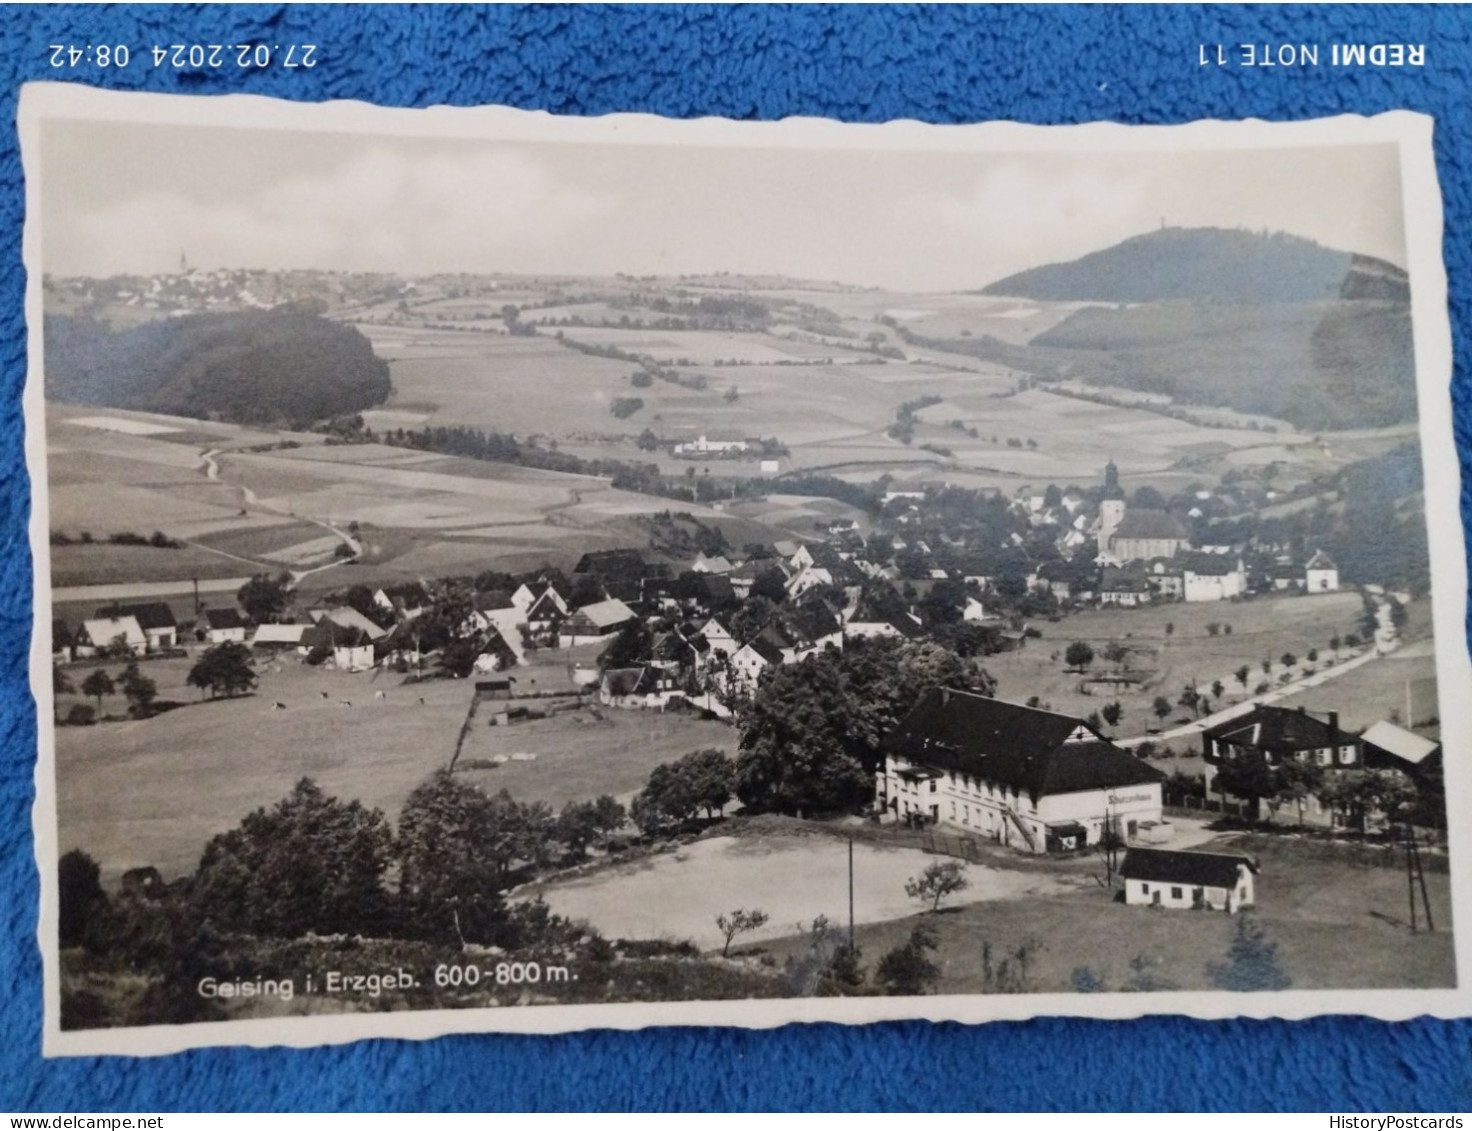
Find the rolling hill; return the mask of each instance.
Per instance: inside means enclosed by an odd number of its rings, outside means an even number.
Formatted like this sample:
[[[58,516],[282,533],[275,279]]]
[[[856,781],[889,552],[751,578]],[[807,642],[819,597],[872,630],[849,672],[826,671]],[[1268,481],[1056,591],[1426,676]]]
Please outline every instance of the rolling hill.
[[[45,317],[46,392],[49,399],[260,425],[309,426],[315,421],[381,404],[391,391],[388,367],[357,329],[292,306],[265,311],[199,314],[152,321],[118,331],[86,317],[55,315]]]
[[[1177,300],[1254,304],[1315,302],[1340,297],[1372,297],[1366,294],[1344,295],[1351,277],[1360,282],[1375,279],[1374,297],[1394,298],[1396,277],[1404,287],[1405,272],[1385,262],[1323,247],[1312,241],[1283,233],[1264,234],[1217,228],[1162,228],[1066,263],[1044,265],[1006,277],[982,289],[983,294],[1016,296],[1048,301],[1088,301],[1112,303],[1144,303]]]

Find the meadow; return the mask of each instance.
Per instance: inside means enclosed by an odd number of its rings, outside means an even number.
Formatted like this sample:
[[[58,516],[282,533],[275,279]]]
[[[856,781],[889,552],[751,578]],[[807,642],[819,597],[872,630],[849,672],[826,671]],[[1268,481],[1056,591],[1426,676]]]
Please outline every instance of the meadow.
[[[473,696],[473,680],[413,680],[385,671],[350,673],[311,667],[289,656],[258,664],[259,687],[255,695],[211,701],[185,683],[192,659],[149,660],[141,668],[158,685],[159,699],[186,704],[143,721],[129,719],[122,695],[104,696],[100,712],[114,721],[56,728],[57,814],[61,852],[80,847],[98,860],[109,886],[128,868],[153,865],[169,878],[192,871],[208,838],[236,826],[250,811],[283,799],[301,777],[311,777],[329,794],[384,810],[394,821],[405,798],[427,776],[450,763]],[[628,800],[656,765],[705,746],[735,750],[732,728],[676,713],[606,711],[592,706],[544,720],[491,728],[492,704],[483,704],[461,756],[463,762],[534,752],[538,758],[467,771],[462,778],[493,792],[506,787],[518,800],[562,804],[609,794]],[[516,673],[519,688],[546,691],[571,688],[567,670],[576,653],[544,649]],[[78,693],[58,696],[58,714],[81,702],[97,709],[97,700]],[[94,665],[81,663],[67,670],[78,687]],[[545,709],[555,699],[505,703]],[[122,666],[115,662],[101,665],[116,678]]]
[[[856,938],[870,972],[885,952],[903,944],[918,921],[937,928],[940,946],[930,957],[941,969],[936,994],[978,994],[988,992],[981,961],[983,946],[989,947],[995,964],[1029,947],[1028,984],[1031,992],[1071,992],[1075,970],[1088,969],[1110,992],[1140,988],[1206,990],[1214,988],[1209,967],[1225,962],[1238,920],[1221,913],[1163,910],[1115,902],[1117,891],[1093,883],[1062,894],[975,903],[860,927]],[[1225,851],[1244,849],[1264,862],[1255,884],[1257,905],[1248,915],[1276,948],[1276,961],[1298,990],[1451,986],[1456,982],[1448,875],[1428,872],[1426,878],[1438,931],[1411,934],[1407,918],[1404,870],[1323,858],[1286,839],[1272,844],[1226,842],[1213,846]],[[766,946],[773,955],[799,954],[807,944],[801,937]]]
[[[1019,700],[1035,695],[1057,711],[1084,717],[1117,699],[1125,710],[1117,733],[1134,736],[1191,715],[1187,708],[1174,706],[1184,686],[1193,679],[1203,691],[1219,678],[1224,685],[1223,705],[1239,701],[1245,691],[1232,675],[1242,664],[1251,667],[1246,694],[1264,679],[1276,680],[1285,651],[1302,658],[1310,647],[1329,658],[1331,638],[1357,632],[1362,603],[1358,593],[1342,591],[1314,596],[1286,595],[1231,602],[1161,604],[1131,609],[1114,607],[1091,609],[1067,615],[1055,623],[1037,622],[1043,638],[1030,640],[1022,650],[985,657],[984,667],[998,681],[998,697]],[[1097,656],[1089,670],[1096,674],[1110,667],[1102,655],[1112,640],[1133,650],[1127,668],[1148,675],[1145,681],[1132,689],[1095,686],[1091,695],[1078,690],[1085,676],[1065,665],[1064,650],[1076,640],[1089,644]],[[1155,697],[1164,695],[1173,707],[1164,724],[1150,710]],[[1331,680],[1314,693],[1332,699],[1343,693],[1340,682]],[[1376,661],[1363,668],[1367,680],[1385,679]],[[1221,626],[1215,636],[1206,630],[1209,623],[1232,626],[1230,635]],[[1263,675],[1262,660],[1272,660],[1273,674]]]
[[[764,333],[619,326],[631,309],[584,301],[573,306],[531,306],[521,312],[524,323],[544,323],[540,337],[509,336],[503,332],[499,309],[513,288],[477,298],[416,303],[396,324],[362,326],[391,364],[395,392],[389,404],[364,416],[372,427],[411,427],[456,422],[520,435],[549,435],[570,452],[654,462],[677,474],[681,464],[636,448],[633,441],[646,427],[670,443],[704,434],[776,437],[790,449],[781,470],[820,468],[862,482],[888,472],[906,484],[941,480],[999,490],[1039,489],[1049,483],[1091,483],[1111,457],[1132,481],[1174,491],[1209,479],[1230,467],[1260,467],[1278,461],[1282,484],[1301,482],[1366,454],[1366,434],[1331,445],[1268,418],[1251,418],[1210,407],[1191,408],[1210,428],[1139,408],[1100,405],[1035,389],[1016,394],[1018,374],[995,360],[904,343],[879,317],[937,341],[992,337],[1011,346],[1029,343],[1088,304],[1040,303],[985,295],[923,295],[795,286],[766,289],[761,280],[713,280],[710,285],[774,303],[779,314],[798,309],[827,309],[826,320],[777,320]],[[636,388],[633,363],[582,354],[554,340],[555,334],[590,348],[613,347],[705,379],[702,391],[660,381]],[[900,402],[927,393],[946,401],[921,413],[921,423],[910,446],[886,436]],[[515,288],[521,302],[548,293],[539,287],[613,293],[633,288],[631,281],[505,280]],[[644,406],[625,420],[608,411],[616,397],[638,397]],[[902,351],[903,359],[875,358],[870,340]],[[555,326],[546,323],[575,315],[603,326]],[[752,474],[745,461],[720,462],[713,470]],[[1153,399],[1127,390],[1095,390],[1138,403]],[[1272,426],[1276,433],[1253,430],[1248,423]],[[946,449],[949,455],[921,450],[922,445]],[[635,321],[652,313],[632,308]]]

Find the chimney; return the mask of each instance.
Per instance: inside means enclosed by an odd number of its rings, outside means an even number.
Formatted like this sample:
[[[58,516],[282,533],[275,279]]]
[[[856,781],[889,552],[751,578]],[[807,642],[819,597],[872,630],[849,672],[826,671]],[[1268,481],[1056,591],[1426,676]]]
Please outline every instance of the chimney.
[[[1328,712],[1329,724],[1331,730],[1336,736],[1339,731],[1339,714],[1337,710],[1332,710]]]

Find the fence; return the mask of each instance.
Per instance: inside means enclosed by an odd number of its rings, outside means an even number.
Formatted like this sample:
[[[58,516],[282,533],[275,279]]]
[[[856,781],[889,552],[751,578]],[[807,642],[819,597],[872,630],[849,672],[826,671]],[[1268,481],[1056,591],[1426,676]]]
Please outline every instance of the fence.
[[[957,857],[971,863],[981,863],[983,856],[983,841],[968,835],[954,835],[937,832],[932,828],[924,829],[921,849],[928,854]]]

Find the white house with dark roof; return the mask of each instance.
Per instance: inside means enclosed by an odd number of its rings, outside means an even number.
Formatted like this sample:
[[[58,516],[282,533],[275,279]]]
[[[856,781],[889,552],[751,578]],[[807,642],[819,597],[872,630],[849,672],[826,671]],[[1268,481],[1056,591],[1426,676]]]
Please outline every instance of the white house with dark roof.
[[[132,618],[143,632],[148,651],[176,648],[179,644],[177,622],[172,609],[166,602],[158,601],[127,605],[116,605],[96,611],[96,619],[121,619]]]
[[[1177,562],[1182,580],[1182,597],[1186,603],[1196,603],[1229,600],[1244,594],[1247,588],[1246,571],[1240,557],[1197,552],[1178,555]]]
[[[231,608],[222,609],[205,609],[203,613],[206,640],[213,645],[229,642],[245,643],[247,626],[237,609]]]
[[[1233,914],[1254,904],[1256,865],[1247,857],[1239,854],[1168,850],[1130,847],[1120,867],[1120,876],[1125,881],[1125,904],[1181,909],[1215,910]]]
[[[1339,569],[1331,558],[1319,549],[1305,565],[1305,588],[1310,593],[1332,592],[1340,588]]]
[[[1033,853],[1078,850],[1100,841],[1107,826],[1127,840],[1162,827],[1162,785],[1164,775],[1100,735],[1081,719],[941,686],[930,691],[881,743],[886,761],[877,774],[876,801],[884,818],[939,824]]]

